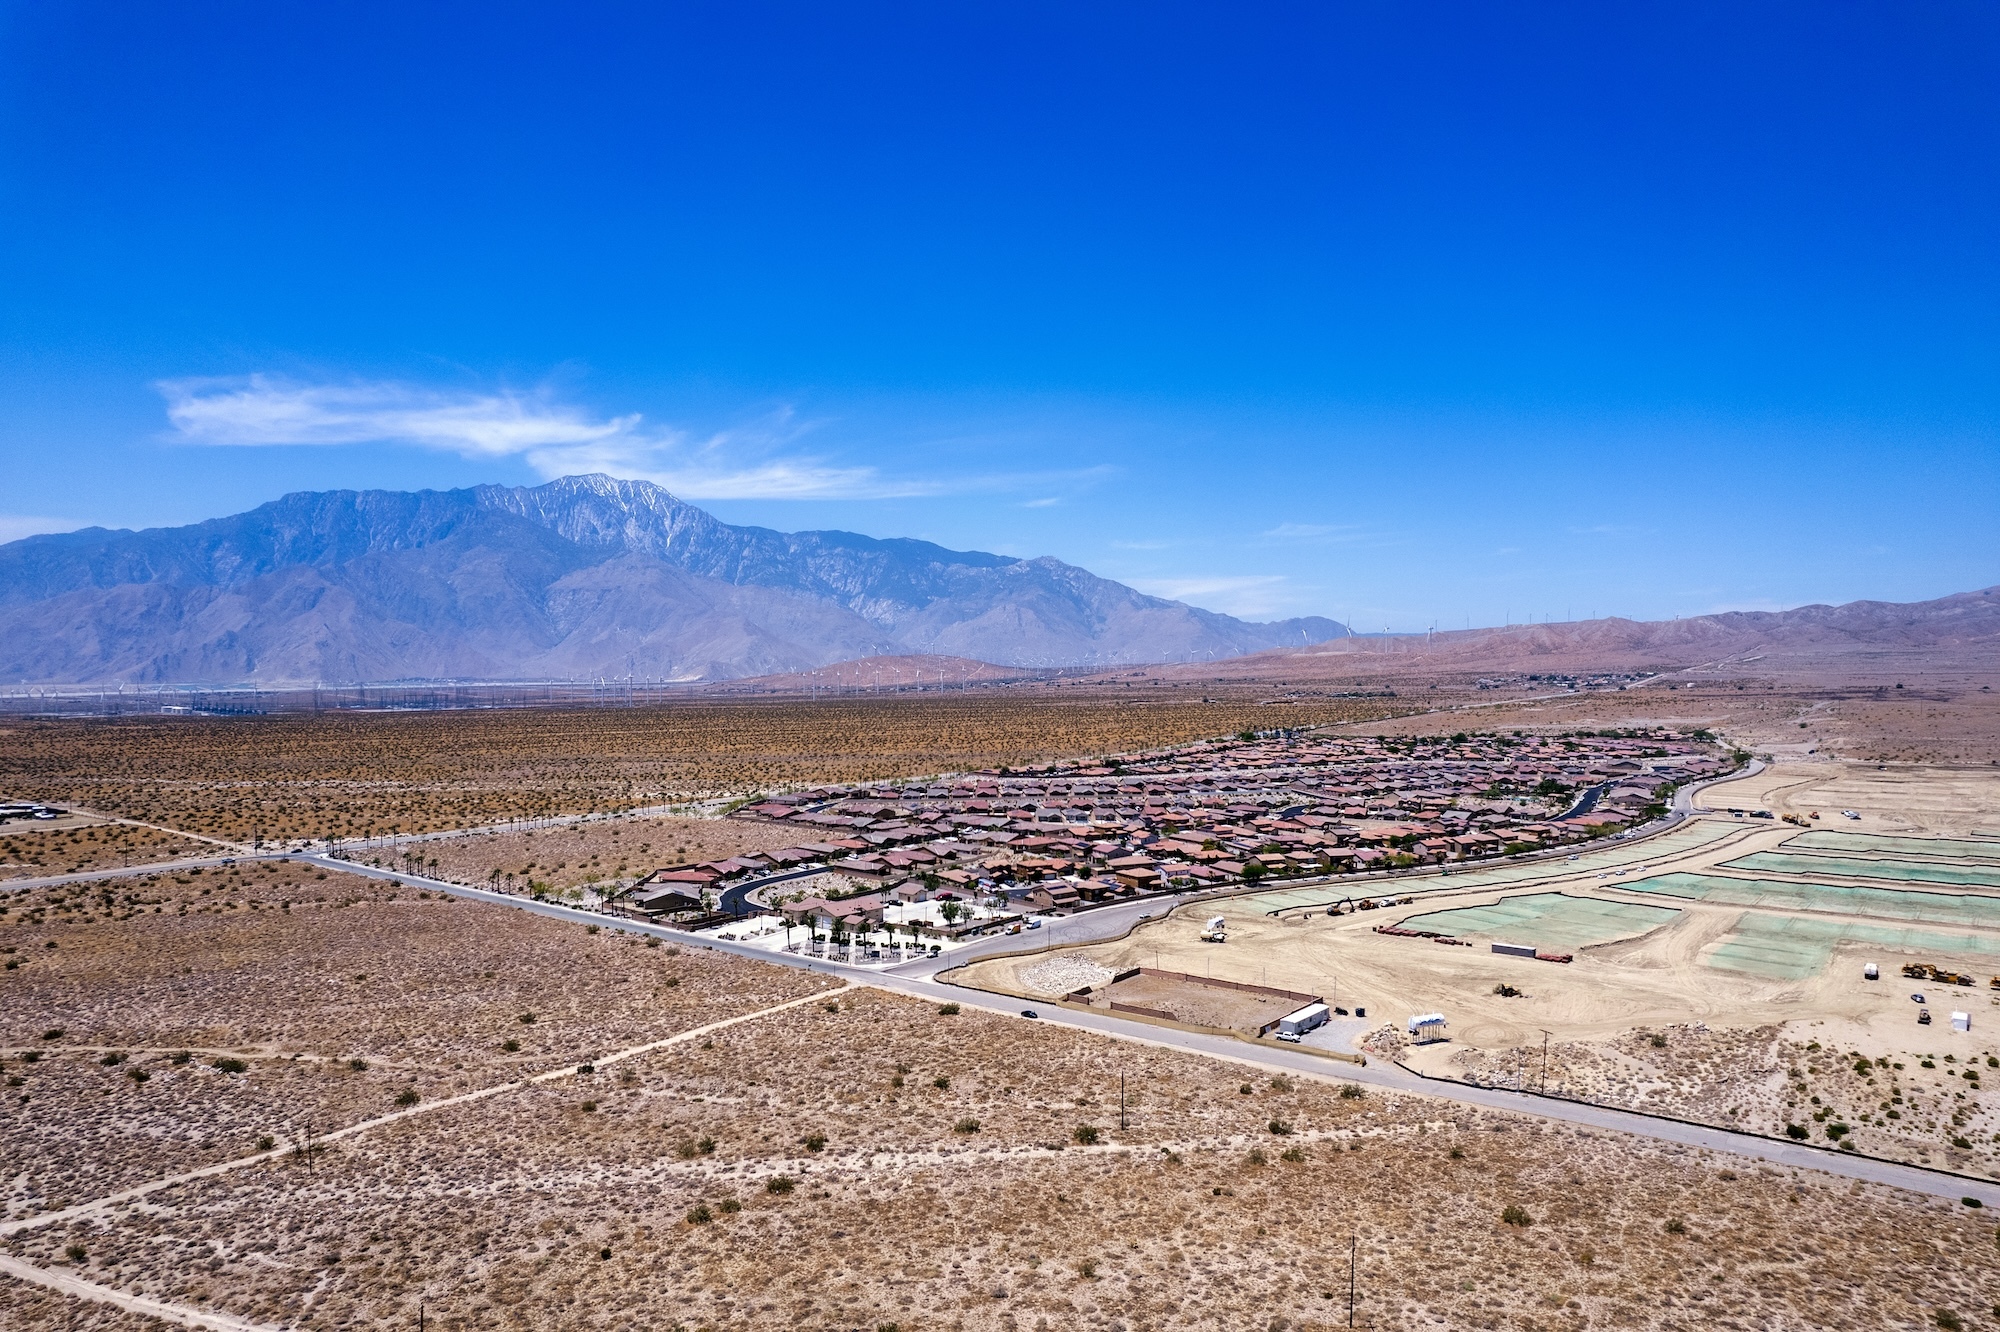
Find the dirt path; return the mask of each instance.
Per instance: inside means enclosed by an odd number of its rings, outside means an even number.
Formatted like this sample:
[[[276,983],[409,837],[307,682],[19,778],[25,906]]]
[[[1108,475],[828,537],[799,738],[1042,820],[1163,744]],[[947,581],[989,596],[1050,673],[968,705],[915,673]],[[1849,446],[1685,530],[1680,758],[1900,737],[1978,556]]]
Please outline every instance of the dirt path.
[[[56,1291],[67,1296],[111,1305],[131,1313],[149,1316],[193,1328],[212,1329],[216,1332],[282,1332],[274,1326],[254,1323],[222,1314],[158,1301],[124,1292],[89,1281],[68,1273],[42,1268],[12,1256],[0,1255],[0,1273]]]
[[[0,1271],[80,1298],[95,1300],[193,1327],[219,1329],[223,1332],[267,1332],[264,1326],[220,1314],[149,1300],[0,1254]],[[287,1146],[148,1182],[92,1201],[42,1215],[0,1223],[0,1237],[97,1215],[170,1187],[215,1177],[246,1167],[278,1161],[292,1149]],[[523,1087],[577,1076],[577,1065],[571,1064],[543,1073],[374,1117],[316,1137],[314,1143],[334,1142],[401,1121],[494,1097]],[[663,1039],[590,1058],[595,1069],[700,1039],[727,1028],[807,1004],[826,1002],[852,987],[852,983],[839,989],[821,991],[780,1004],[708,1023]]]

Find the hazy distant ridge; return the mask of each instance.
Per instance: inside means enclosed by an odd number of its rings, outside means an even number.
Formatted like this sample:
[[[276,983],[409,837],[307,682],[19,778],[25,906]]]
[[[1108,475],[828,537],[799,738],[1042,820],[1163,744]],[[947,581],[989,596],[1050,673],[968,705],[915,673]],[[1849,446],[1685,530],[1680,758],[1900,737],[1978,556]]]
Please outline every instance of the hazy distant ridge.
[[[135,532],[94,529],[0,545],[0,680],[50,682],[268,681],[633,675],[675,679],[724,679],[789,671],[864,656],[935,652],[1013,665],[1107,664],[1241,653],[1335,638],[1343,627],[1319,617],[1259,625],[1142,594],[1052,558],[1025,560],[842,532],[787,533],[726,524],[655,485],[584,475],[529,488],[489,486],[445,492],[298,492],[244,513],[183,527]]]

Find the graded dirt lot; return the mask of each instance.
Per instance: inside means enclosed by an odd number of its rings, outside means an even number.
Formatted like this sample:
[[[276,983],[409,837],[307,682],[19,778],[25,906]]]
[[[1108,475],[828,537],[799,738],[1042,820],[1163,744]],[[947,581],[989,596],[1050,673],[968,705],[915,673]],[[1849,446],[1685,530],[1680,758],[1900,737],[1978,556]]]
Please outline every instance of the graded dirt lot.
[[[372,714],[354,712],[237,718],[143,716],[59,721],[10,720],[0,725],[0,787],[22,798],[71,802],[105,813],[233,840],[378,836],[495,824],[509,819],[628,808],[714,796],[737,796],[811,782],[871,780],[1121,752],[1279,724],[1306,725],[1392,716],[1421,705],[1393,698],[1316,698],[1275,711],[1260,706],[1267,691],[1237,685],[1208,698],[1192,686],[1129,688],[1099,682],[1086,689],[987,690],[930,698],[852,696],[825,700],[699,700],[641,708]]]
[[[1444,947],[1429,939],[1382,937],[1373,928],[1444,910],[1472,908],[1569,887],[1581,894],[1598,886],[1598,859],[1546,862],[1541,881],[1498,889],[1452,890],[1449,879],[1427,876],[1395,882],[1398,891],[1424,893],[1415,905],[1329,917],[1320,909],[1294,909],[1279,917],[1265,913],[1271,893],[1194,903],[1142,925],[1124,939],[1062,952],[1115,971],[1140,965],[1324,995],[1328,1002],[1399,1021],[1408,1014],[1440,1010],[1450,1014],[1455,1040],[1477,1046],[1512,1046],[1550,1025],[1571,1038],[1609,1037],[1639,1024],[1698,1019],[1717,1023],[1764,1011],[1772,986],[1690,973],[1690,963],[1736,913],[1716,911],[1715,918],[1646,932],[1644,953],[1607,961],[1598,949],[1582,949],[1570,966],[1491,954],[1484,938],[1474,947]],[[954,977],[966,984],[1022,994],[1036,957],[979,961]],[[1738,838],[1704,845],[1678,859],[1661,860],[1654,868],[1708,865],[1758,843]],[[1219,913],[1227,922],[1227,944],[1201,942],[1202,923]],[[1317,894],[1330,902],[1368,889],[1334,884]],[[1492,989],[1506,982],[1528,990],[1534,999],[1498,997]],[[1775,844],[1783,834],[1745,832],[1744,836]]]
[[[1220,1062],[862,990],[722,1029],[703,1042],[397,1122],[341,1141],[313,1171],[241,1170],[7,1237],[7,1251],[123,1291],[297,1328],[403,1325],[424,1309],[437,1328],[1330,1328],[1346,1325],[1347,1236],[1356,1238],[1357,1321],[1376,1327],[1914,1326],[1941,1308],[1976,1315],[2000,1271],[1990,1223],[1954,1205],[1408,1097],[1342,1097],[1333,1084],[1251,1075]],[[1127,1128],[1118,1128],[1118,1075],[1125,1075]]]

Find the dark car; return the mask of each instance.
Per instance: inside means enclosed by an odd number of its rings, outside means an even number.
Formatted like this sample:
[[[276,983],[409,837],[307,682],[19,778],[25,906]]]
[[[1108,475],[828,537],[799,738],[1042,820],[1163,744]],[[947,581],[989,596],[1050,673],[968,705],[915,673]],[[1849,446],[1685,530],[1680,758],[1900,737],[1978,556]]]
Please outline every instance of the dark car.
[[[1035,1010],[1022,1010],[1021,1016],[1028,1019],[1038,1019],[1039,1015]]]

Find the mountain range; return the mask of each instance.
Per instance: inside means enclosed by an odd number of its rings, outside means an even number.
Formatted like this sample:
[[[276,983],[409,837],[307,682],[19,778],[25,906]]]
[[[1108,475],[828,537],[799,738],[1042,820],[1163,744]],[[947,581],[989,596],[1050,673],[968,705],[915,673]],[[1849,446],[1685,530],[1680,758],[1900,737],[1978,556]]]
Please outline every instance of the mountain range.
[[[180,527],[135,531],[94,528],[0,544],[0,681],[62,684],[551,679],[605,676],[694,681],[769,675],[873,656],[945,654],[1012,666],[1074,666],[1223,658],[1289,645],[1309,646],[1346,634],[1344,626],[1320,616],[1259,624],[1144,594],[1053,558],[1024,559],[837,531],[786,532],[728,524],[652,484],[590,474],[532,487],[481,486],[453,491],[298,492],[240,514]]]
[[[1161,667],[1166,675],[1213,675],[1236,679],[1336,678],[1391,674],[1675,670],[1700,666],[1725,674],[1857,673],[1916,667],[1992,674],[2000,658],[2000,586],[1918,602],[1853,601],[1839,605],[1813,604],[1780,611],[1734,611],[1648,622],[1617,617],[1393,636],[1354,636],[1315,645],[1266,650],[1200,669]]]

